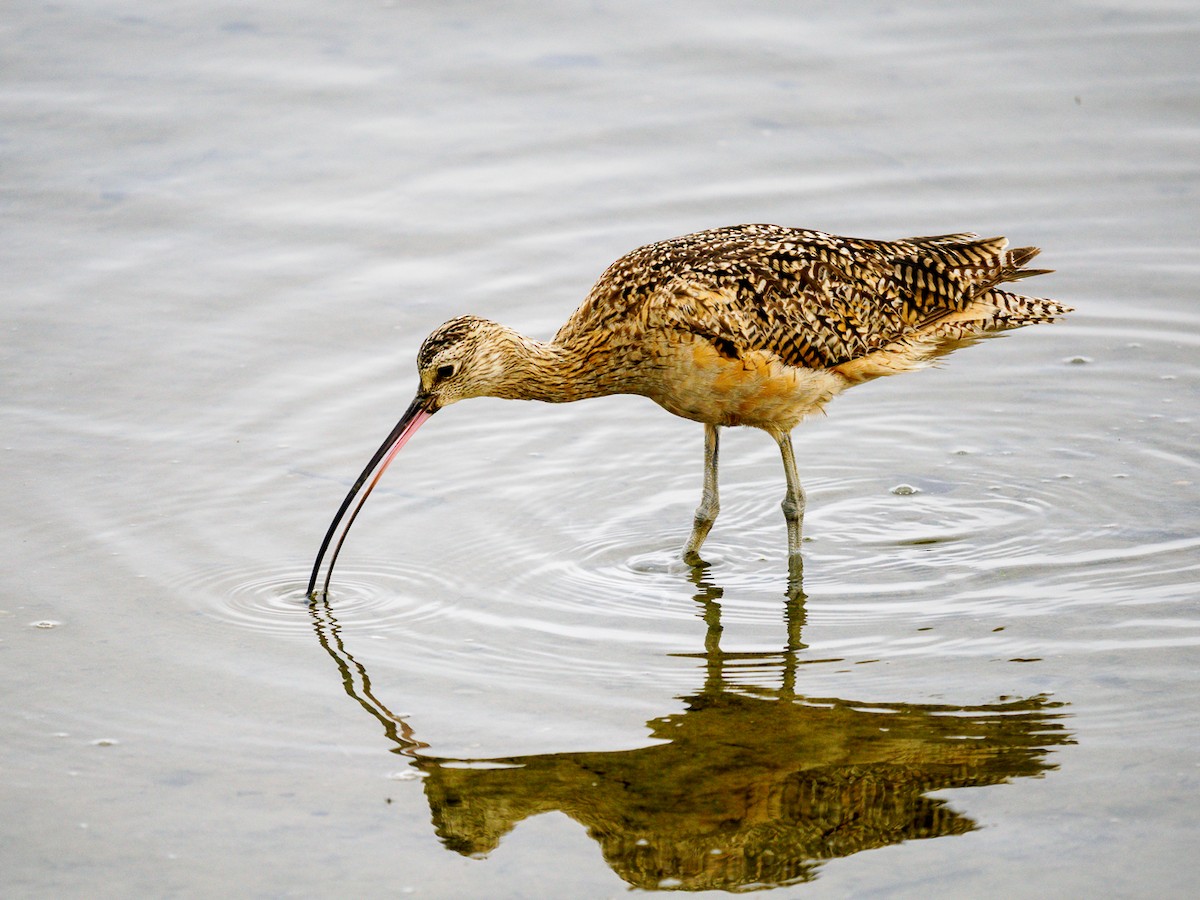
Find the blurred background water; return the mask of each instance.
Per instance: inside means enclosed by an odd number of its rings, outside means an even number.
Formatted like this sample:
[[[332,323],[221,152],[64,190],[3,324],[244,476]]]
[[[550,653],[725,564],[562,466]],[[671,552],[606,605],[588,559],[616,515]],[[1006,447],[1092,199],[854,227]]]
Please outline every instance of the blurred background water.
[[[1197,310],[1200,9],[1185,2],[843,4],[421,3],[14,2],[0,22],[0,270],[3,599],[0,603],[0,882],[6,896],[614,896],[637,890],[774,889],[778,896],[915,895],[1194,896],[1198,725]],[[773,443],[759,432],[725,432],[722,507],[702,573],[674,562],[700,491],[702,429],[629,396],[556,407],[479,399],[444,411],[403,452],[358,520],[327,604],[306,605],[301,594],[320,536],[353,477],[412,397],[419,341],[446,317],[470,311],[548,338],[610,261],[642,242],[752,220],[873,237],[972,230],[1041,246],[1054,273],[1027,285],[1079,309],[1068,320],[967,349],[932,371],[859,387],[794,434],[809,500],[804,597],[787,598],[781,476]]]

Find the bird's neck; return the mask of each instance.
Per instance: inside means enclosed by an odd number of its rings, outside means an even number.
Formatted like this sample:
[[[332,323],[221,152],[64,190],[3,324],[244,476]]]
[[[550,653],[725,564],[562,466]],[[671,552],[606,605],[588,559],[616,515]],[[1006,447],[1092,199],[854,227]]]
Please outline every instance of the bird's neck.
[[[544,343],[513,331],[510,335],[504,355],[504,377],[489,392],[492,396],[559,403],[630,391],[628,380],[618,368],[611,365],[612,356],[602,340],[591,340],[585,343],[548,341]]]

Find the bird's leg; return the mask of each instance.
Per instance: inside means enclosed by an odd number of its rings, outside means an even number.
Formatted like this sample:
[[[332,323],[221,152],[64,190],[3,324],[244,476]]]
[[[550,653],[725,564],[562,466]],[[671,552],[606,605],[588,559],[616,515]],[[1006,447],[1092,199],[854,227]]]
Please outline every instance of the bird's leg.
[[[683,551],[683,558],[690,566],[702,563],[698,551],[705,540],[719,512],[718,479],[718,459],[719,425],[705,424],[705,461],[704,484],[701,502],[695,512],[693,529]]]
[[[781,452],[787,486],[787,492],[781,504],[787,525],[788,532],[789,576],[791,580],[798,580],[802,575],[802,559],[801,555],[802,525],[806,502],[806,497],[797,474],[794,454],[790,434],[785,432],[775,436]]]

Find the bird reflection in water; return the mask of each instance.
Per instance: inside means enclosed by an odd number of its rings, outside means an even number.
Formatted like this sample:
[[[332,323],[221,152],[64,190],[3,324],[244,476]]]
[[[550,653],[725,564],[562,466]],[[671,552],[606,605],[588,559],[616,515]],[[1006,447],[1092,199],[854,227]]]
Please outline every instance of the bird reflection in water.
[[[374,696],[367,671],[347,650],[324,593],[310,600],[317,639],[338,665],[346,693],[381,723],[395,753],[408,757],[421,773],[436,832],[448,849],[477,858],[487,856],[522,819],[558,810],[584,826],[615,873],[634,888],[733,891],[789,885],[814,880],[823,861],[915,839],[962,834],[976,829],[974,821],[928,793],[949,788],[1001,784],[1018,777],[1035,777],[1055,767],[1045,760],[1052,748],[1073,742],[1063,723],[1062,704],[1040,696],[976,706],[864,702],[798,695],[795,682],[802,660],[803,590],[795,583],[787,596],[787,643],[780,652],[728,653],[721,649],[721,590],[695,569],[696,599],[707,627],[704,653],[682,654],[703,660],[703,686],[684,700],[685,710],[648,721],[651,736],[666,743],[625,751],[563,753],[471,760],[430,756],[406,719],[394,715]]]

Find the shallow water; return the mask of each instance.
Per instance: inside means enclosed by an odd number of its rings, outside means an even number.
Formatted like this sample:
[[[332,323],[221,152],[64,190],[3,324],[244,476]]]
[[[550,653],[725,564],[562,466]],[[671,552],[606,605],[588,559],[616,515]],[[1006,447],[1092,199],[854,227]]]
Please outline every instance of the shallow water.
[[[1014,881],[1044,895],[1193,896],[1197,838],[1198,472],[1197,156],[1199,13],[1186,3],[816,8],[713,4],[295,5],[280,13],[178,1],[137,12],[102,2],[13,5],[4,18],[2,230],[3,537],[0,878],[6,896],[615,896],[633,890],[769,889],[782,895],[1010,895]],[[770,221],[873,237],[973,229],[1040,245],[1053,274],[1026,285],[1079,308],[1069,319],[964,350],[938,369],[856,388],[794,434],[809,503],[804,579],[788,593],[777,449],[765,435],[728,429],[722,443],[722,509],[699,572],[674,561],[700,490],[702,430],[633,397],[555,407],[481,400],[444,410],[403,450],[346,542],[328,604],[304,602],[308,567],[337,502],[414,392],[413,354],[427,330],[461,311],[490,316],[545,338],[609,261],[644,241],[738,221]]]

